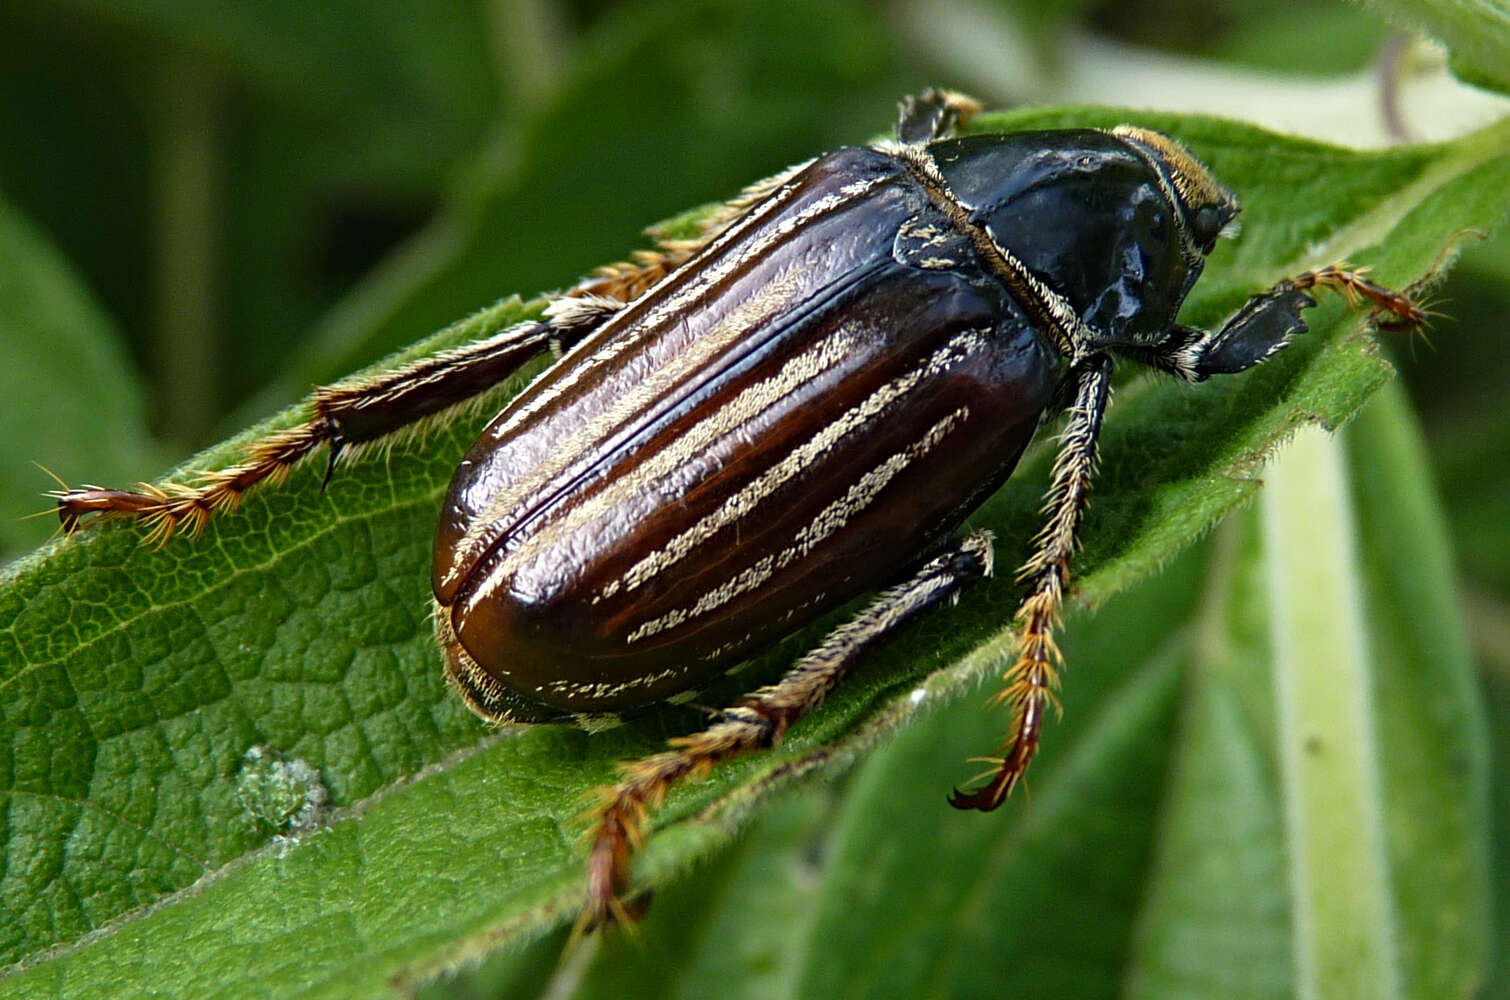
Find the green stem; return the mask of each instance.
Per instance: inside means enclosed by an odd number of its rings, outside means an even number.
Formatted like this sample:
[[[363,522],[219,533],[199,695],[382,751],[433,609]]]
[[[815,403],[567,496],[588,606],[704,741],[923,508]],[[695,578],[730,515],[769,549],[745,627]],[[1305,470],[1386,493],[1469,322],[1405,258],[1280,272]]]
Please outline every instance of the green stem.
[[[1399,973],[1394,961],[1394,920],[1384,857],[1383,816],[1372,715],[1370,664],[1354,539],[1354,525],[1340,442],[1319,427],[1302,427],[1266,473],[1261,502],[1278,707],[1279,759],[1286,814],[1298,996],[1310,1000],[1334,997],[1392,998],[1400,995]]]

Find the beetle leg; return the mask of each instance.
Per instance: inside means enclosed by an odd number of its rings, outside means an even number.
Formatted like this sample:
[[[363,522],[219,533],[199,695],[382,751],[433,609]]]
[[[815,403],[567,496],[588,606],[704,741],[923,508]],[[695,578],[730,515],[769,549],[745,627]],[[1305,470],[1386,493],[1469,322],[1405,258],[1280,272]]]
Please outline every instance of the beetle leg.
[[[597,268],[592,275],[570,291],[562,301],[568,301],[574,298],[602,298],[627,303],[639,297],[687,260],[706,243],[709,233],[705,230],[698,238],[688,240],[658,239],[658,249],[635,251],[630,261],[612,264]],[[720,229],[728,224],[720,220],[717,225]]]
[[[1021,779],[1039,744],[1045,714],[1051,705],[1057,708],[1058,670],[1063,660],[1051,634],[1060,621],[1060,611],[1078,525],[1087,501],[1101,424],[1110,397],[1111,358],[1097,353],[1085,359],[1072,370],[1073,402],[1044,507],[1050,519],[1037,537],[1035,551],[1019,572],[1019,578],[1029,583],[1029,591],[1018,611],[1017,656],[1004,678],[1006,686],[995,701],[1011,705],[1013,720],[990,782],[971,793],[954,790],[949,802],[957,808],[991,811],[1002,803]]]
[[[967,585],[992,572],[992,543],[989,531],[975,531],[945,553],[931,560],[912,578],[885,591],[855,617],[832,631],[819,646],[801,658],[778,683],[760,688],[721,713],[721,719],[699,734],[671,740],[671,750],[622,766],[621,782],[603,791],[603,802],[596,810],[588,868],[588,899],[579,930],[630,918],[620,898],[628,887],[629,864],[633,850],[639,846],[647,815],[662,802],[670,786],[684,779],[702,777],[716,764],[737,755],[773,747],[792,724],[814,708],[877,646],[920,613],[956,596]]]
[[[603,267],[553,301],[546,311],[547,321],[516,325],[482,341],[375,376],[362,376],[315,390],[312,403],[313,416],[307,422],[251,443],[246,458],[230,468],[207,473],[191,484],[140,484],[135,491],[90,487],[52,492],[65,532],[73,532],[90,516],[133,516],[150,525],[149,537],[161,544],[184,526],[197,534],[215,513],[235,507],[246,490],[265,481],[280,482],[294,465],[324,445],[330,447],[326,484],[339,457],[353,455],[349,448],[383,440],[453,408],[471,403],[545,348],[558,357],[620,309],[649,290],[808,165],[804,163],[752,185],[701,221],[692,238],[674,238],[649,230],[658,248],[635,252],[629,261]]]
[[[517,324],[483,340],[374,376],[359,376],[315,391],[310,420],[252,442],[243,460],[226,469],[205,473],[192,484],[141,485],[134,491],[90,487],[54,492],[64,531],[75,531],[89,515],[137,517],[150,527],[149,537],[161,543],[185,526],[197,534],[215,513],[236,507],[245,491],[264,481],[281,482],[292,466],[322,446],[330,447],[330,466],[351,447],[393,439],[389,436],[419,427],[425,419],[471,403],[546,348],[571,346],[622,307],[622,303],[599,295],[562,297],[547,308],[547,321]]]
[[[1316,304],[1306,290],[1325,287],[1340,292],[1352,305],[1364,301],[1393,317],[1380,323],[1381,328],[1392,330],[1412,329],[1426,323],[1427,314],[1406,295],[1378,285],[1364,277],[1361,272],[1333,265],[1280,281],[1267,292],[1254,296],[1216,333],[1176,326],[1167,341],[1151,348],[1118,349],[1131,357],[1194,382],[1216,375],[1236,373],[1252,367],[1287,346],[1292,337],[1307,330],[1300,311]]]
[[[982,110],[982,105],[976,100],[958,92],[931,88],[917,95],[908,96],[899,105],[899,114],[896,132],[898,141],[908,144],[925,143],[950,136]]]
[[[1375,311],[1392,314],[1393,318],[1380,321],[1379,328],[1391,331],[1415,330],[1428,322],[1428,313],[1407,294],[1380,285],[1364,277],[1367,268],[1351,269],[1340,263],[1307,272],[1290,280],[1298,288],[1325,287],[1341,293],[1348,303],[1355,306],[1364,301],[1369,302]]]

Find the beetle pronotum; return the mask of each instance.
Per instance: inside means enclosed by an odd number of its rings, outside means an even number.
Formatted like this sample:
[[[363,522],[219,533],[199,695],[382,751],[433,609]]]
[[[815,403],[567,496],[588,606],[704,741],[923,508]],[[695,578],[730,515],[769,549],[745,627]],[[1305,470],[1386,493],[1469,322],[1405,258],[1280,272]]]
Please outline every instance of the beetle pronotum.
[[[1048,520],[1019,576],[1027,590],[1017,614],[1018,646],[999,699],[1011,710],[1006,740],[987,783],[950,799],[958,808],[995,809],[1016,786],[1033,757],[1059,681],[1054,635],[1117,355],[1191,381],[1250,369],[1301,333],[1309,288],[1330,286],[1415,326],[1425,317],[1410,300],[1338,266],[1305,272],[1255,296],[1214,333],[1177,324],[1175,315],[1239,204],[1199,161],[1169,137],[1139,127],[950,137],[978,106],[955,93],[931,91],[903,103],[895,142],[832,152],[755,186],[704,221],[700,233],[601,272],[552,301],[543,317],[424,361],[317,391],[308,422],[253,444],[245,461],[190,485],[61,491],[58,511],[69,530],[90,514],[139,516],[159,540],[207,519],[315,450],[374,442],[481,394],[546,348],[563,356],[496,417],[458,467],[439,522],[432,577],[436,630],[448,677],[474,712],[494,722],[588,721],[647,709],[700,688],[771,641],[868,590],[885,589],[775,682],[740,699],[705,730],[625,769],[597,806],[588,863],[587,924],[623,918],[632,846],[668,787],[735,754],[768,747],[900,626],[992,571],[992,541],[983,531],[955,537],[966,516],[1007,477],[1046,416],[1069,411],[1045,507]]]

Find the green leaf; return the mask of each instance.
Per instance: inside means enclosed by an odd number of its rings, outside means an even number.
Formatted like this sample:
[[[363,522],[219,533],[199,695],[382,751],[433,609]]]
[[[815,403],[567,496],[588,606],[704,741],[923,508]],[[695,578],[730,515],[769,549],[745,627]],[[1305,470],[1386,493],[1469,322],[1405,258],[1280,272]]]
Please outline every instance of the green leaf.
[[[4,201],[0,201],[0,338],[0,367],[7,375],[5,406],[0,408],[0,466],[10,471],[0,483],[0,559],[43,542],[57,527],[51,517],[23,520],[28,515],[47,512],[49,503],[42,494],[56,485],[32,463],[43,462],[58,475],[120,479],[140,475],[143,464],[155,457],[148,446],[141,390],[123,356],[115,329],[44,236]]]
[[[1407,27],[1423,31],[1445,44],[1451,52],[1451,67],[1454,73],[1466,82],[1503,92],[1510,91],[1510,11],[1496,0],[1469,0],[1465,2],[1448,2],[1444,0],[1370,0],[1369,5],[1379,8],[1392,20]]]
[[[613,761],[645,753],[700,724],[697,713],[675,710],[597,737],[551,726],[488,736],[445,690],[428,630],[426,569],[434,515],[453,466],[481,419],[459,420],[413,447],[347,466],[323,495],[318,462],[296,470],[283,488],[260,490],[198,538],[149,549],[134,525],[104,526],[47,547],[0,578],[0,762],[8,863],[0,877],[0,961],[25,963],[0,993],[114,994],[144,985],[183,995],[372,995],[506,945],[516,948],[568,922],[580,899],[579,817],[587,791],[611,778]],[[1076,109],[987,117],[981,129],[1138,121],[1182,136],[1246,202],[1244,235],[1216,255],[1182,318],[1209,324],[1282,275],[1344,256],[1400,286],[1439,266],[1440,249],[1464,226],[1491,226],[1510,198],[1505,125],[1443,146],[1355,154],[1215,120]],[[1102,469],[1076,570],[1083,606],[1127,592],[1254,493],[1260,460],[1301,422],[1343,423],[1390,375],[1356,315],[1333,300],[1311,314],[1313,332],[1260,370],[1191,388],[1143,377],[1121,388],[1104,440]],[[1144,889],[1131,882],[1155,847],[1158,791],[1128,774],[1160,774],[1167,758],[1182,656],[1137,633],[1135,617],[1099,650],[1075,648],[1065,724],[1054,728],[1029,801],[991,819],[957,817],[941,806],[944,787],[967,776],[959,759],[991,748],[996,720],[967,698],[973,727],[923,779],[907,781],[947,823],[945,840],[984,850],[962,871],[988,870],[972,901],[982,914],[1017,904],[992,881],[1006,871],[1045,901],[1014,924],[1025,948],[1083,912],[1054,902],[1057,892],[1098,900],[1080,874],[1104,875],[1113,904],[1135,903]],[[778,753],[735,763],[671,797],[636,868],[645,886],[671,886],[692,863],[714,854],[782,788],[807,774],[838,772],[920,717],[998,670],[1017,591],[1006,574],[916,627],[793,732]],[[1023,556],[1052,456],[1042,444],[976,521],[997,531],[1003,564]],[[839,830],[854,830],[845,858],[882,860],[912,843],[901,818],[877,825],[846,804]],[[515,322],[535,308],[508,299],[433,337],[409,353],[428,353]],[[266,792],[270,760],[330,810],[316,827],[275,828],[300,802]],[[812,628],[780,646],[722,692],[728,697],[788,661],[819,633]],[[826,889],[803,948],[823,950],[848,898]],[[1131,932],[1102,916],[1102,965],[1118,962]],[[962,937],[939,976],[975,975]],[[833,972],[812,956],[791,981],[820,987]],[[226,464],[245,437],[199,456],[198,468]],[[549,962],[528,951],[513,970],[542,970]],[[292,411],[248,432],[252,436],[298,419]],[[883,879],[866,890],[885,906],[892,884]],[[1482,761],[1471,746],[1458,759],[1469,773]],[[1133,847],[1125,856],[1101,848],[1119,837]],[[1159,577],[1153,602],[1180,586]],[[1046,906],[1054,920],[1021,933]],[[1015,970],[1040,968],[1027,950]],[[1460,973],[1476,960],[1444,960]]]

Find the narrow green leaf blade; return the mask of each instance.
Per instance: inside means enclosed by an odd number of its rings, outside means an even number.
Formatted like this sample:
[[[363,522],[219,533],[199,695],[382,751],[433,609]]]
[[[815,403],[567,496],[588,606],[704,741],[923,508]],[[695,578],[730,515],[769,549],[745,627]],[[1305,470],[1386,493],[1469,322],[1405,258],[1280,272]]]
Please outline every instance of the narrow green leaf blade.
[[[1278,742],[1288,841],[1298,994],[1302,996],[1371,996],[1383,999],[1401,996],[1393,939],[1394,912],[1387,897],[1376,739],[1372,724],[1372,690],[1353,525],[1340,444],[1317,427],[1300,430],[1270,468],[1261,504],[1272,651],[1279,718]]]
[[[1488,750],[1481,702],[1457,609],[1439,506],[1431,495],[1423,454],[1398,389],[1390,388],[1370,404],[1339,440],[1343,490],[1305,489],[1304,521],[1325,528],[1339,517],[1352,524],[1351,555],[1339,585],[1306,585],[1313,568],[1284,557],[1311,530],[1279,519],[1279,498],[1223,531],[1192,638],[1197,653],[1164,811],[1164,826],[1132,966],[1134,996],[1401,996],[1422,998],[1471,995],[1485,975],[1489,958]],[[1305,629],[1295,622],[1296,606],[1334,611]],[[1335,531],[1309,545],[1311,555],[1337,549]],[[1339,638],[1354,650],[1352,671],[1331,650]],[[1354,613],[1334,613],[1336,596],[1355,602]]]
[[[139,477],[142,464],[152,459],[145,427],[145,409],[140,388],[120,346],[118,332],[70,271],[54,247],[14,208],[0,199],[0,370],[6,373],[6,398],[0,410],[0,466],[9,471],[0,484],[0,558],[14,555],[45,540],[57,527],[52,519],[22,520],[49,507],[42,493],[56,485],[32,463],[44,462],[59,476]]]

